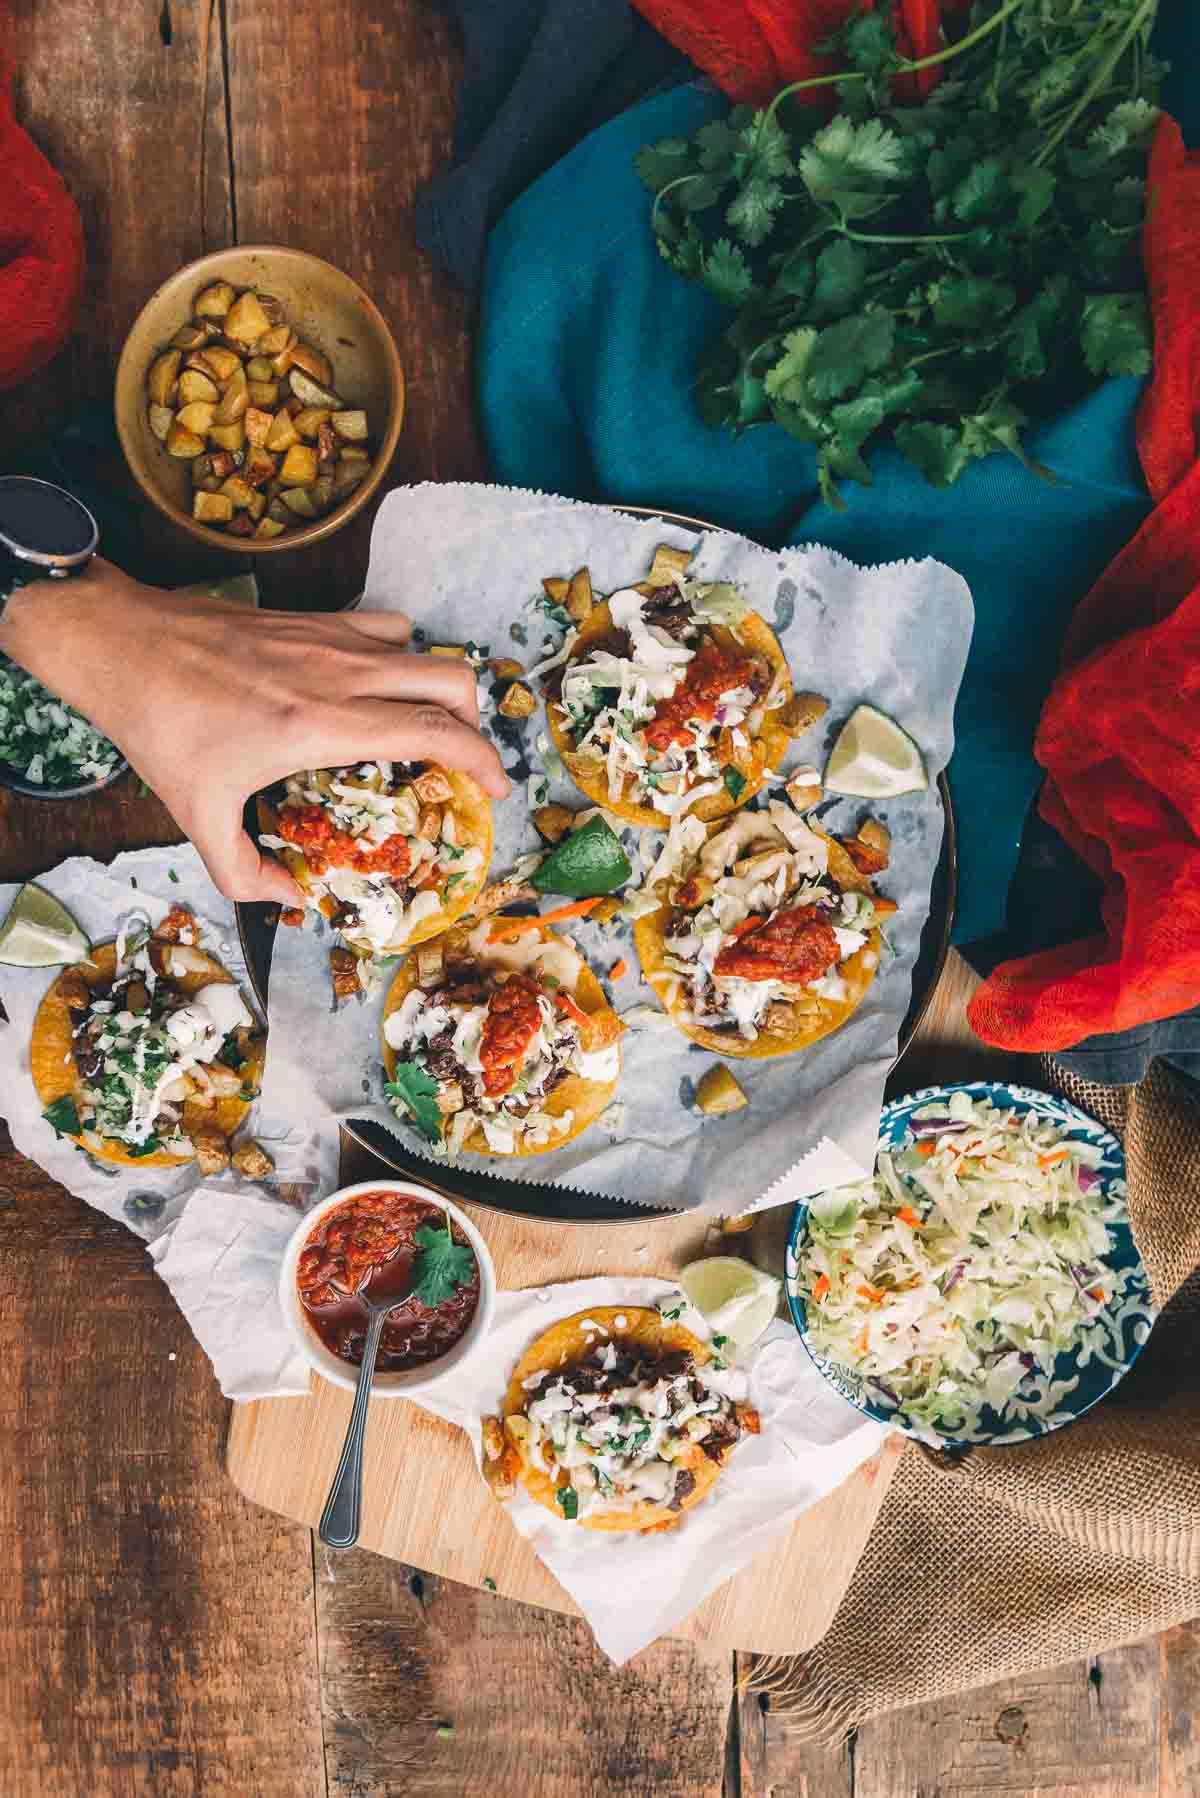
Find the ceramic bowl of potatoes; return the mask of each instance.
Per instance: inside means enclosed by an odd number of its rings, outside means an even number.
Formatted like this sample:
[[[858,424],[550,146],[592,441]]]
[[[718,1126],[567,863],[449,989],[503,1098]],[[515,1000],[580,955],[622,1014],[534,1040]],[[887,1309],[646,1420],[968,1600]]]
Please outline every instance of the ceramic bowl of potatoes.
[[[116,378],[115,411],[121,442],[131,470],[147,497],[176,524],[211,547],[256,554],[297,549],[332,534],[364,507],[379,486],[392,459],[404,416],[404,377],[394,340],[378,308],[349,276],[310,254],[274,246],[253,246],[213,253],[184,267],[160,287],[142,309],[123,347]]]

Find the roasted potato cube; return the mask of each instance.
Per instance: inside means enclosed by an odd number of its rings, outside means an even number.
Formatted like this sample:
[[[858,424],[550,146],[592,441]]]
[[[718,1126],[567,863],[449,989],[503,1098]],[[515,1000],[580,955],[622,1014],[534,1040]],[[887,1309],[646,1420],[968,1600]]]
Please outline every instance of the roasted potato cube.
[[[773,1000],[768,1005],[764,1014],[762,1028],[765,1034],[777,1037],[791,1036],[795,1032],[798,1021],[797,1016],[791,1004],[781,1000]]]
[[[589,569],[585,567],[579,570],[571,577],[564,603],[566,610],[575,623],[582,623],[588,616],[593,608],[594,601]]]
[[[292,417],[285,411],[280,411],[274,418],[264,444],[268,450],[279,452],[287,451],[299,441]]]
[[[248,508],[256,497],[254,491],[241,475],[232,475],[225,480],[220,490],[231,500],[235,508]]]
[[[499,1420],[494,1417],[483,1417],[481,1421],[482,1455],[482,1472],[495,1497],[499,1500],[511,1498],[516,1490],[516,1477],[520,1467],[520,1457],[512,1442],[507,1438]]]
[[[533,692],[524,682],[514,681],[507,689],[498,704],[497,711],[508,719],[527,719],[536,710],[536,701]]]
[[[225,335],[242,344],[255,345],[271,327],[271,323],[253,290],[247,290],[238,298],[225,316],[223,328]]]
[[[248,512],[243,510],[237,510],[226,528],[228,533],[238,537],[251,537],[254,533],[254,524]]]
[[[308,446],[297,443],[288,449],[279,472],[281,481],[287,486],[307,486],[312,484],[317,476],[317,460],[316,451]]]
[[[337,395],[311,378],[299,367],[291,367],[288,372],[288,381],[294,395],[308,408],[320,408],[331,412],[342,410],[341,402]],[[295,357],[294,349],[290,354]]]
[[[809,765],[795,770],[785,785],[785,791],[793,806],[800,811],[807,811],[820,802],[823,792],[818,771]]]
[[[419,985],[424,988],[434,987],[444,976],[445,964],[443,950],[438,941],[419,945],[417,952],[417,972]]]
[[[222,449],[210,453],[207,459],[209,464],[209,472],[220,480],[235,472],[239,466],[239,459],[237,453]]]
[[[510,681],[519,677],[524,673],[523,665],[513,658],[493,658],[488,661],[488,668],[494,678],[500,681]]]
[[[272,414],[277,407],[279,395],[279,387],[277,382],[260,382],[252,380],[248,382],[248,397],[251,405]]]
[[[317,439],[318,467],[320,474],[332,477],[336,462],[336,440],[329,421],[324,421],[318,426]]]
[[[622,902],[617,896],[610,895],[600,898],[588,915],[589,921],[602,926],[612,922],[619,914]]]
[[[300,437],[310,441],[316,441],[321,426],[327,423],[331,416],[329,410],[316,407],[308,407],[299,412],[292,420],[293,427]]]
[[[322,386],[330,387],[333,376],[332,365],[327,357],[313,346],[299,339],[291,347],[291,366],[301,370]]]
[[[296,516],[289,506],[285,505],[281,496],[274,496],[268,502],[267,517],[285,526],[293,524]],[[303,489],[297,489],[296,493],[304,493]]]
[[[465,659],[466,651],[464,646],[443,644],[437,644],[427,646],[427,653],[433,656],[454,659]]]
[[[179,378],[178,395],[179,405],[185,406],[194,402],[198,402],[216,405],[220,397],[218,388],[209,375],[192,368],[185,368]]]
[[[868,818],[860,827],[857,834],[859,842],[866,845],[879,859],[879,869],[886,868],[890,859],[891,833],[880,821]]]
[[[317,479],[310,488],[305,489],[311,496],[318,514],[327,511],[333,502],[333,480],[331,476],[319,474]]]
[[[318,509],[309,488],[298,486],[286,490],[280,497],[280,502],[284,508],[295,516],[307,520],[315,518],[318,514]]]
[[[229,313],[235,302],[235,290],[229,282],[220,281],[202,291],[195,301],[194,310],[197,317],[224,319]]]
[[[243,421],[248,442],[257,447],[265,445],[273,420],[270,412],[259,409],[252,405],[247,408]]]
[[[477,896],[471,908],[472,916],[485,917],[501,910],[509,904],[535,899],[539,896],[536,889],[525,882],[509,878],[496,883],[486,888]]]
[[[257,382],[271,382],[275,379],[273,364],[270,358],[257,353],[245,366],[245,373],[248,381]]]
[[[652,587],[676,586],[676,576],[685,574],[691,559],[691,551],[664,544],[657,546],[646,583]]]
[[[180,350],[168,350],[159,356],[151,365],[147,379],[147,390],[150,401],[159,406],[170,406],[174,398],[176,381],[179,373],[181,354]]]
[[[798,692],[777,712],[780,725],[792,736],[801,736],[829,710],[829,701],[820,695],[810,692]]]
[[[255,344],[256,357],[263,359],[276,357],[294,341],[294,334],[287,324],[278,324],[267,331]]]
[[[354,464],[347,466],[344,459],[339,459],[333,490],[334,501],[339,502],[350,494],[366,477],[368,470],[366,466]]]
[[[244,417],[249,404],[248,385],[244,370],[239,367],[225,383],[220,401],[216,411],[215,422],[222,425],[230,424]]]
[[[207,524],[227,524],[233,514],[233,500],[227,495],[222,493],[210,494],[198,489],[193,496],[193,516],[197,521]]]
[[[464,1096],[462,1086],[457,1082],[443,1082],[435,1099],[442,1116],[450,1116],[464,1108]]]
[[[198,368],[203,372],[210,372],[221,386],[228,381],[241,366],[241,361],[238,355],[232,350],[217,344],[209,344],[206,348],[189,359],[188,366]]]
[[[360,409],[335,412],[332,417],[333,428],[339,437],[349,442],[358,443],[366,440],[368,433],[368,423],[366,411]]]
[[[273,1171],[274,1164],[264,1149],[255,1140],[249,1140],[237,1146],[232,1152],[232,1164],[235,1170],[251,1179],[263,1179]]]
[[[60,979],[59,988],[60,994],[69,1009],[86,1011],[90,1007],[91,997],[91,989],[81,973],[69,969]]]
[[[440,769],[430,768],[416,777],[413,782],[414,791],[423,805],[443,805],[453,798],[453,789],[447,776]]]
[[[436,842],[440,835],[443,813],[439,806],[426,806],[421,809],[418,822],[417,836],[425,841]]]
[[[331,949],[329,959],[333,992],[336,1001],[356,996],[361,989],[358,960],[352,951],[340,946]]]
[[[173,421],[173,415],[169,407],[160,406],[152,403],[148,410],[148,421],[153,435],[160,441],[165,441],[167,435]]]
[[[245,458],[241,471],[244,478],[251,487],[262,488],[274,478],[277,467],[277,460],[264,449],[258,446],[252,446]]]
[[[696,1087],[696,1105],[705,1116],[720,1116],[729,1114],[745,1107],[748,1103],[747,1097],[728,1067],[721,1063],[715,1063],[701,1078]]]
[[[203,438],[191,431],[174,419],[168,430],[165,443],[168,453],[180,459],[191,459],[201,454],[205,447]]]
[[[551,843],[558,843],[571,828],[573,823],[573,813],[565,806],[558,804],[547,804],[533,811],[532,820],[536,829],[545,840]]]
[[[215,1128],[198,1127],[193,1131],[192,1138],[198,1169],[202,1176],[211,1176],[226,1171],[230,1164],[230,1151],[227,1139]]]
[[[283,523],[268,517],[262,517],[257,524],[254,534],[257,539],[268,540],[275,538],[284,533],[286,527]]]
[[[193,472],[193,488],[212,494],[220,491],[221,481],[214,475],[210,474],[198,476]],[[197,462],[193,464],[193,469],[205,459],[197,457]]]
[[[753,771],[754,757],[749,738],[744,728],[733,728],[726,726],[719,731],[717,745],[717,758],[722,768],[732,767],[747,776]]]
[[[176,416],[176,421],[182,428],[199,436],[205,435],[215,422],[215,408],[212,404],[200,401],[194,401],[180,409]]]
[[[207,325],[200,323],[191,323],[180,328],[171,341],[173,346],[185,352],[190,352],[202,348],[208,342],[211,332]]]
[[[560,577],[545,577],[542,582],[543,589],[553,603],[561,605],[565,602],[571,582]]]
[[[251,497],[246,509],[250,518],[255,522],[261,519],[265,514],[267,503],[266,494],[252,490]]]
[[[715,888],[714,881],[703,875],[694,874],[682,883],[673,894],[673,902],[683,909],[690,910],[698,909],[714,896]]]
[[[362,447],[343,443],[339,453],[339,463],[343,465],[362,464],[369,464],[371,459],[370,453]]]
[[[222,424],[213,423],[208,432],[209,441],[218,448],[233,452],[242,450],[245,442],[245,432],[243,423],[240,419],[234,423]]]

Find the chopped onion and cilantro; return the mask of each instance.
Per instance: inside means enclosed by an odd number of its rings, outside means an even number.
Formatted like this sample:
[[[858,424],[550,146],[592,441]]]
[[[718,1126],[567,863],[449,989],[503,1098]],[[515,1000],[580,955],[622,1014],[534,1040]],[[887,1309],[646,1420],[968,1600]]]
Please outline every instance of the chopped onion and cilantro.
[[[809,1231],[800,1253],[797,1287],[805,1303],[808,1342],[814,1351],[864,1379],[873,1398],[895,1412],[896,1421],[921,1434],[979,1439],[983,1408],[1032,1413],[1057,1403],[1051,1378],[1058,1356],[1078,1350],[1130,1277],[1108,1264],[1113,1241],[1108,1227],[1123,1216],[1123,1203],[1107,1194],[1099,1169],[1105,1151],[1088,1141],[1072,1139],[1035,1111],[1020,1113],[958,1092],[914,1111],[904,1145],[879,1153],[874,1180],[823,1195],[809,1205]]]
[[[122,761],[120,750],[75,709],[53,695],[38,680],[7,659],[0,656],[0,759],[33,784],[61,788],[109,778]]]

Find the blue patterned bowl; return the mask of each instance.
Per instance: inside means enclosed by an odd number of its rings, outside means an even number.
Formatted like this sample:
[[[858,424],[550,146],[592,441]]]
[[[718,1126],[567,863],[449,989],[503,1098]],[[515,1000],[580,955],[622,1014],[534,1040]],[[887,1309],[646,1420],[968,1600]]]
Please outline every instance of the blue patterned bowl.
[[[1155,1317],[1147,1275],[1126,1214],[1125,1156],[1117,1138],[1075,1106],[1053,1095],[1006,1083],[976,1082],[926,1088],[890,1103],[881,1114],[879,1149],[900,1148],[911,1139],[910,1122],[914,1111],[959,1091],[1021,1113],[1035,1111],[1069,1139],[1089,1141],[1104,1152],[1098,1170],[1106,1198],[1121,1204],[1121,1216],[1108,1224],[1113,1243],[1105,1262],[1120,1276],[1111,1304],[1090,1321],[1077,1347],[1060,1355],[1049,1378],[1036,1371],[1029,1374],[1003,1409],[983,1408],[977,1425],[966,1433],[953,1434],[918,1428],[897,1421],[897,1408],[870,1379],[815,1351],[808,1339],[805,1301],[799,1289],[799,1261],[809,1228],[807,1203],[796,1205],[788,1246],[785,1285],[790,1313],[816,1367],[855,1409],[916,1439],[938,1447],[997,1446],[1028,1441],[1072,1422],[1111,1392],[1131,1366],[1149,1336]]]

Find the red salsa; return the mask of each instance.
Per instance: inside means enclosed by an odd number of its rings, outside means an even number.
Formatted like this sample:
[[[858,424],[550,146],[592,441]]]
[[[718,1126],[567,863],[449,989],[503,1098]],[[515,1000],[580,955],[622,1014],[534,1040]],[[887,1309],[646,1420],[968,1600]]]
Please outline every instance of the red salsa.
[[[284,806],[280,814],[278,833],[301,851],[310,870],[317,875],[323,875],[332,867],[363,873],[382,872],[397,879],[407,875],[412,865],[412,853],[404,835],[396,833],[375,844],[340,830],[322,804]]]
[[[402,1193],[378,1191],[352,1197],[328,1211],[314,1227],[299,1257],[296,1276],[299,1296],[309,1322],[324,1346],[339,1359],[356,1366],[361,1364],[369,1318],[360,1294],[366,1292],[374,1303],[403,1290],[413,1281],[414,1263],[421,1251],[415,1232],[424,1224],[445,1233],[447,1215],[436,1205]],[[469,1279],[434,1306],[413,1295],[385,1321],[376,1368],[383,1373],[417,1368],[446,1354],[468,1329],[478,1304],[480,1289],[478,1262],[472,1257]],[[467,1238],[451,1223],[453,1242],[469,1249]]]

